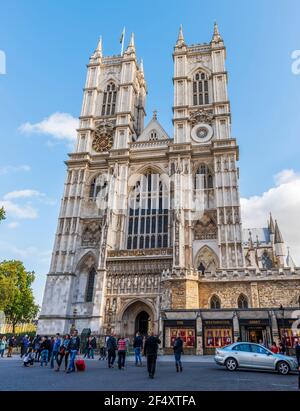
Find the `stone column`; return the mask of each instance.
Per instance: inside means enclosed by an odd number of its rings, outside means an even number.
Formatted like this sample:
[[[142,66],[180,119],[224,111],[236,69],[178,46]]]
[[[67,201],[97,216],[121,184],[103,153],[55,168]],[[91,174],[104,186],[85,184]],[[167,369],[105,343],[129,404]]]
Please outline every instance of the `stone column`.
[[[201,313],[198,313],[196,321],[196,333],[197,343],[196,354],[199,355],[203,355],[203,343],[202,326],[202,322]]]
[[[234,312],[233,319],[233,338],[235,343],[240,336],[240,329],[239,324],[238,317],[236,312]]]

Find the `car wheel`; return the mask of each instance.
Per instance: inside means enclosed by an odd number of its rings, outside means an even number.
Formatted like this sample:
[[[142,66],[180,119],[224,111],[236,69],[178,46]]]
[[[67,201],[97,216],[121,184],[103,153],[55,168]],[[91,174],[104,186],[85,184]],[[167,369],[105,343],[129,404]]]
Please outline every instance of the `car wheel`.
[[[237,369],[238,365],[237,361],[233,358],[228,358],[225,363],[225,365],[227,369],[227,370],[231,371],[235,371]]]
[[[280,361],[277,365],[277,370],[280,374],[285,375],[286,375],[290,372],[290,368],[287,362],[283,361]]]

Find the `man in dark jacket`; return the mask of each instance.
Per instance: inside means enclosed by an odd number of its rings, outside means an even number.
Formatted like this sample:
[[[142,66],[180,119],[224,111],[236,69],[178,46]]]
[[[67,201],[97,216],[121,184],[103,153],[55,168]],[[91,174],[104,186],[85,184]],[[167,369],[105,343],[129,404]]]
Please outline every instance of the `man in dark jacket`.
[[[44,363],[47,366],[49,359],[49,354],[51,350],[51,342],[47,335],[46,336],[42,338],[41,347],[40,345],[41,353],[41,365],[42,367]]]
[[[179,334],[178,334],[174,342],[173,348],[174,352],[176,368],[177,373],[178,371],[182,372],[183,369],[182,368],[181,356],[183,352],[183,340],[181,339]]]
[[[114,364],[116,357],[117,343],[113,333],[111,333],[111,334],[108,338],[106,344],[106,346],[108,354],[108,367],[110,368],[114,368]]]
[[[137,367],[139,365],[142,366],[141,351],[143,347],[143,339],[139,332],[137,332],[136,336],[135,336],[133,345],[135,356],[135,363]]]
[[[151,332],[151,335],[146,340],[144,348],[144,354],[147,358],[147,367],[149,375],[149,377],[153,379],[154,377],[156,366],[157,354],[159,346],[161,342],[159,338],[155,336],[153,332]]]
[[[70,354],[70,359],[69,366],[67,372],[68,373],[75,372],[75,364],[76,356],[78,353],[80,349],[80,339],[78,335],[78,330],[73,330],[69,345],[68,350]]]

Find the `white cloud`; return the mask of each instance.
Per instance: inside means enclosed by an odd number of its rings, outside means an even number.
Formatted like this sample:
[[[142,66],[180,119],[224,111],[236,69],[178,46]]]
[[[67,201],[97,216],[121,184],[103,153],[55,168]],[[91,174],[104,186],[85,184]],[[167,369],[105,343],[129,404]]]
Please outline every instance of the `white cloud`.
[[[7,224],[8,228],[13,229],[17,228],[19,226],[19,222],[15,221],[11,221],[13,222],[10,222]]]
[[[32,168],[28,165],[23,165],[15,166],[7,165],[9,166],[4,166],[0,167],[0,175],[5,175],[11,172],[29,172],[31,169]]]
[[[38,213],[36,209],[30,204],[26,203],[28,204],[23,205],[17,204],[9,200],[1,200],[0,198],[0,207],[4,207],[5,211],[6,211],[7,217],[10,217],[18,219],[37,219],[38,217]]]
[[[45,194],[38,192],[40,191],[30,189],[26,189],[24,190],[19,190],[10,192],[4,195],[3,199],[8,200],[23,198],[44,197],[45,195]]]
[[[300,264],[300,191],[300,175],[293,170],[284,170],[274,176],[275,186],[260,195],[249,197],[251,198],[242,198],[241,201],[243,227],[266,227],[270,211],[274,218],[278,220],[279,227],[287,245],[291,247],[291,251],[292,255],[298,264]]]
[[[64,113],[57,112],[37,123],[33,124],[29,122],[23,124],[18,128],[22,133],[31,134],[41,134],[50,136],[57,140],[67,141],[69,143],[73,143],[76,139],[76,130],[78,127],[78,119],[74,118],[70,113]]]

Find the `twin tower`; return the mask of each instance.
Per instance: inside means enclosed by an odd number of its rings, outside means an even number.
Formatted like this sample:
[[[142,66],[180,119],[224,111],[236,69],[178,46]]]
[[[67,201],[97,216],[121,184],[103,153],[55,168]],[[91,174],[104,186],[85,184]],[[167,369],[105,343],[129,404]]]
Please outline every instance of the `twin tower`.
[[[239,152],[236,141],[231,135],[231,114],[227,91],[226,52],[223,40],[215,23],[212,39],[209,44],[187,45],[181,27],[173,53],[174,69],[173,135],[169,136],[159,122],[155,113],[145,128],[144,124],[147,89],[142,60],[138,63],[133,35],[123,55],[103,57],[101,39],[89,62],[75,152],[69,155],[67,174],[53,251],[38,328],[38,333],[68,332],[73,325],[81,331],[86,328],[103,337],[112,331],[131,337],[138,331],[147,334],[152,330],[162,334],[167,313],[189,310],[208,309],[213,306],[233,308],[241,295],[250,307],[259,305],[259,287],[247,270],[256,270],[249,258],[246,263],[242,235],[237,161]],[[274,268],[283,265],[283,253],[274,256],[266,248],[266,259]]]

